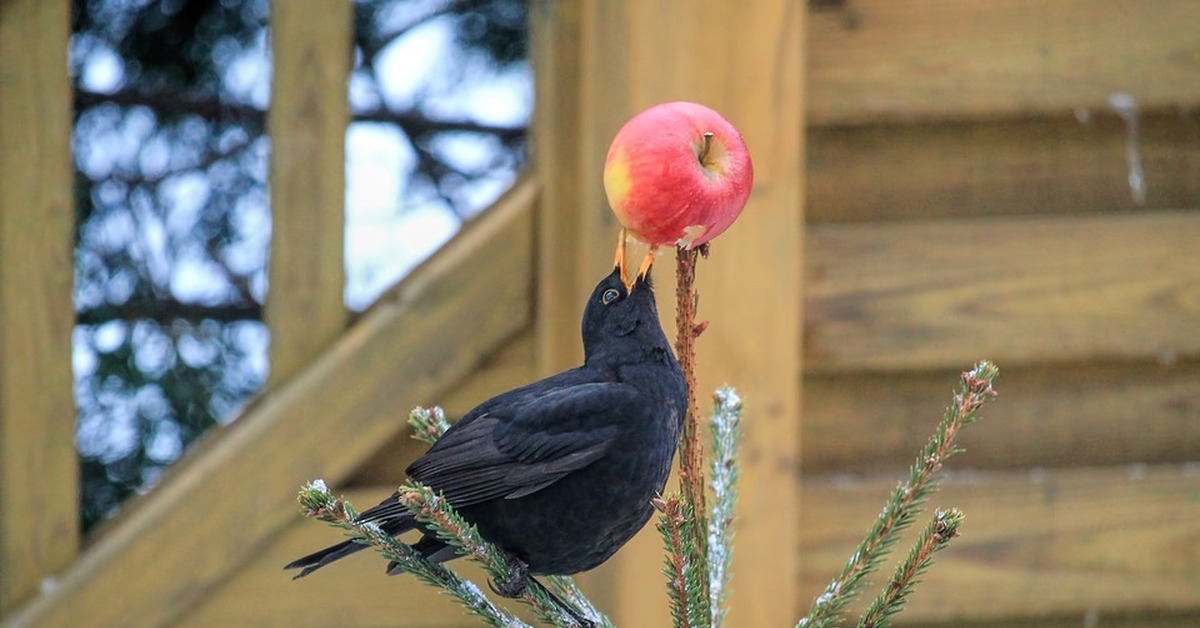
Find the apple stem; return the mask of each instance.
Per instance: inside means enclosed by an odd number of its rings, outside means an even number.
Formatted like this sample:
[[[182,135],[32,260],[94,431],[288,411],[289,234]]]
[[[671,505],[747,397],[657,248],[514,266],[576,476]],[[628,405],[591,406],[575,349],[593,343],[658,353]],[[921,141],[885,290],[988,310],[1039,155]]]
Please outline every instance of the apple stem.
[[[711,149],[711,145],[714,133],[710,131],[703,134],[704,142],[700,154],[698,157],[701,165],[705,165]]]

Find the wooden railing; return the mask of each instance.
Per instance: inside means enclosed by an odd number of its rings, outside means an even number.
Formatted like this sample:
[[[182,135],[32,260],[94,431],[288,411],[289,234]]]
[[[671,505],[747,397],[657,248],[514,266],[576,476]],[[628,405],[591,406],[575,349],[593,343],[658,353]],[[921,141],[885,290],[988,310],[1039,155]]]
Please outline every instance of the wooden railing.
[[[77,553],[79,517],[77,466],[74,444],[75,420],[71,361],[73,254],[70,83],[66,74],[69,3],[16,0],[0,3],[0,615],[36,592],[42,579],[66,567]]]

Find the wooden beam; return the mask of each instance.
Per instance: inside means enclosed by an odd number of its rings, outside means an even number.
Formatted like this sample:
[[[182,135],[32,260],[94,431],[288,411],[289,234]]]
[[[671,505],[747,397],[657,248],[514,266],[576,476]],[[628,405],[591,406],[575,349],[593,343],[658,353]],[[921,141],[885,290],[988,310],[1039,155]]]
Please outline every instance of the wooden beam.
[[[555,341],[538,341],[541,368],[570,366],[562,347],[578,347],[578,319],[573,315],[568,326],[562,312],[574,312],[597,277],[607,269],[617,231],[600,187],[603,160],[612,137],[628,117],[651,104],[680,99],[702,102],[721,112],[742,130],[755,161],[756,185],[749,205],[737,224],[713,244],[713,256],[699,268],[700,317],[712,323],[699,342],[700,391],[710,391],[723,382],[735,383],[748,401],[747,462],[743,474],[739,548],[733,569],[737,574],[730,623],[750,625],[782,625],[795,620],[796,600],[780,582],[795,582],[797,553],[793,550],[797,492],[780,489],[798,467],[801,270],[803,235],[803,141],[804,5],[784,0],[739,5],[718,0],[656,2],[594,1],[532,3],[537,78],[540,85],[535,144],[538,177],[557,192],[545,196],[539,231],[540,299],[559,300],[539,306],[539,324]],[[593,589],[611,597],[615,622],[659,626],[668,623],[662,586],[650,586],[632,573],[658,574],[660,549],[625,553],[590,577]],[[666,322],[674,315],[669,260],[657,270],[660,312]],[[559,318],[546,320],[553,308]]]
[[[345,134],[349,118],[347,87],[352,54],[351,46],[353,5],[342,0],[320,0],[301,3],[278,1],[271,4],[271,39],[274,73],[268,123],[272,148],[270,161],[272,236],[265,318],[271,334],[269,386],[275,386],[293,376],[336,339],[345,326],[344,289],[344,264]]]
[[[466,379],[447,390],[444,396],[420,405],[438,405],[444,409],[448,420],[453,422],[480,403],[500,393],[536,380],[535,333],[532,327],[521,331],[492,355],[485,357],[478,366]],[[390,444],[379,449],[350,480],[349,485],[374,485],[392,482],[399,484],[406,476],[404,469],[428,447],[414,440],[410,431],[406,430],[394,437]]]
[[[1200,362],[1193,360],[1170,364],[1124,362],[1101,364],[1001,365],[1000,398],[986,409],[986,419],[963,434],[960,442],[968,452],[961,463],[976,468],[1020,468],[1118,465],[1144,462],[1179,463],[1195,460],[1200,444]],[[881,373],[860,372],[811,374],[806,376],[803,445],[805,472],[852,472],[906,469],[941,417],[958,374],[951,371]]]
[[[1135,130],[1110,111],[1093,112],[1082,122],[1068,111],[1037,118],[993,120],[970,119],[923,124],[884,124],[857,126],[811,127],[808,145],[808,218],[810,223],[882,221],[902,219],[975,216],[1060,215],[1194,206],[1200,197],[1200,114],[1167,111],[1140,114]],[[1145,198],[1140,205],[1130,188],[1130,149],[1141,164]]]
[[[587,117],[585,85],[589,79],[584,69],[584,49],[582,41],[586,27],[583,15],[585,2],[546,2],[531,4],[531,62],[535,75],[536,103],[533,121],[533,171],[543,187],[537,214],[537,368],[539,375],[548,375],[581,363],[582,351],[579,340],[579,304],[585,300],[596,280],[606,269],[602,251],[606,240],[615,243],[617,225],[602,204],[601,171],[603,159],[602,147],[590,128],[596,123]]]
[[[1104,626],[1115,617],[1159,617],[1165,614],[1200,614],[1200,577],[1195,570],[1195,522],[1200,515],[1200,477],[1192,466],[1152,466],[1024,472],[951,473],[944,489],[932,500],[931,507],[961,506],[968,515],[960,536],[937,559],[898,620],[905,625],[959,625],[982,621],[1041,626],[1034,619],[1096,616]],[[452,601],[410,578],[387,578],[382,573],[384,561],[377,556],[358,556],[296,583],[279,573],[279,565],[294,557],[295,548],[317,547],[337,539],[337,532],[315,522],[297,519],[183,625],[248,625],[263,617],[291,625],[324,625],[465,626],[473,624]],[[804,609],[847,559],[901,474],[889,474],[860,479],[807,476],[800,495],[805,507],[796,523],[804,554],[799,595]],[[630,587],[641,587],[661,598],[664,589],[655,564],[628,574]],[[356,506],[371,503],[395,487],[389,483],[353,489],[346,494]],[[644,614],[633,617],[629,625],[653,625]],[[620,552],[639,554],[644,548],[628,547]],[[645,550],[657,555],[653,539]],[[872,577],[877,588],[886,575]]]
[[[64,568],[77,553],[79,534],[78,465],[74,447],[75,418],[71,364],[73,256],[70,81],[67,70],[69,3],[16,0],[0,3],[0,105],[0,566],[0,614],[36,592],[40,582]]]
[[[1095,468],[1091,469],[954,474],[931,502],[930,507],[961,507],[967,515],[961,534],[934,562],[900,616],[905,623],[940,622],[960,626],[969,621],[1009,620],[1023,626],[1026,619],[1039,617],[1158,613],[1196,613],[1200,608],[1200,574],[1197,570],[1196,520],[1200,520],[1200,477],[1193,465],[1184,466]],[[892,474],[864,480],[806,478],[800,526],[804,553],[801,590],[808,605],[842,567],[900,476]],[[894,566],[895,556],[872,581],[876,584],[866,595],[869,602]],[[908,541],[899,542],[897,553],[907,552]]]
[[[810,124],[853,124],[882,119],[898,120],[1004,116],[1108,109],[1112,93],[1131,94],[1140,106],[1149,108],[1194,107],[1200,100],[1200,83],[1194,61],[1196,50],[1195,26],[1200,20],[1200,6],[1190,0],[1167,0],[1148,7],[1125,0],[1065,0],[1049,4],[1038,0],[991,2],[920,0],[854,0],[827,10],[813,10],[808,36],[810,59],[808,109]]]
[[[1196,323],[1200,318],[1200,213],[1180,211],[1060,218],[1012,218],[917,221],[898,224],[822,225],[811,228],[806,346],[809,367],[820,371],[944,369],[964,368],[979,359],[991,359],[1002,365],[1110,360],[1168,361],[1200,354]]]
[[[301,483],[320,477],[337,486],[368,455],[403,427],[408,408],[438,395],[475,368],[481,359],[530,322],[530,278],[532,274],[532,207],[537,194],[536,185],[525,179],[384,297],[317,360],[285,384],[259,399],[238,421],[216,433],[169,472],[160,485],[133,507],[72,566],[55,587],[7,619],[6,625],[77,625],[138,626],[167,624],[203,598],[281,528],[300,519],[294,497]],[[291,547],[297,556],[312,548]]]

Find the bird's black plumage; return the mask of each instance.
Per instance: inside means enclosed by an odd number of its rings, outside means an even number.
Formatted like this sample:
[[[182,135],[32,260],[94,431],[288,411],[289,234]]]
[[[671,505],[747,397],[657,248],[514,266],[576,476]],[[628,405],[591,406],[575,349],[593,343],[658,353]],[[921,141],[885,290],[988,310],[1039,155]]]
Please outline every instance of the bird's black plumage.
[[[570,574],[590,569],[605,561],[645,525],[652,513],[651,499],[661,492],[668,476],[686,408],[685,380],[660,325],[648,276],[638,278],[628,290],[618,268],[596,286],[584,309],[582,328],[585,364],[486,400],[465,415],[406,470],[410,477],[438,491],[491,542],[522,561],[533,574]],[[360,515],[360,520],[373,521],[393,535],[421,528],[397,500],[398,492]],[[348,541],[297,559],[285,568],[302,568],[298,578],[366,546]],[[454,558],[454,549],[427,533],[413,546],[435,561]]]

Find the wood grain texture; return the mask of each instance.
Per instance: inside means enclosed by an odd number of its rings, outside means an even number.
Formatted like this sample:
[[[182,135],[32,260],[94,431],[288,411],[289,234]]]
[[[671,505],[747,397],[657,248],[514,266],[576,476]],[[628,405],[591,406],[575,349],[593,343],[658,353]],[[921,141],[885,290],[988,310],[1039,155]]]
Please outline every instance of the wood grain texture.
[[[1006,365],[1103,360],[1171,360],[1200,354],[1200,334],[1196,334],[1200,305],[1200,212],[1138,212],[1115,215],[1062,218],[1011,218],[916,221],[898,224],[822,225],[811,228],[806,333],[807,365],[814,371],[953,369],[985,358]]]
[[[1056,468],[1153,463],[1182,463],[1196,459],[1200,441],[1200,363],[1190,360],[1174,363],[1122,362],[1094,365],[1066,364],[1042,366],[1024,365],[1002,366],[998,400],[987,408],[984,420],[963,433],[960,442],[968,453],[957,463],[980,469]],[[964,363],[961,369],[940,371],[818,373],[805,375],[801,446],[804,473],[853,473],[904,470],[937,423],[961,372],[971,365]],[[534,345],[531,329],[519,334],[437,402],[453,421],[482,400],[534,379]],[[401,481],[406,466],[425,448],[404,432],[374,455],[355,475],[350,485],[379,485]]]
[[[1191,107],[1200,102],[1200,39],[1195,38],[1195,26],[1200,20],[1200,6],[1190,0],[1169,0],[1148,5],[1134,0],[1086,0],[982,2],[971,0],[855,0],[827,10],[813,10],[808,35],[809,49],[808,112],[810,125],[852,124],[881,119],[897,120],[1005,116],[1106,108],[1112,93],[1128,93],[1145,108]]]
[[[350,65],[353,5],[342,0],[318,0],[306,2],[273,2],[271,11],[273,74],[271,107],[267,115],[271,142],[270,174],[272,233],[265,318],[271,335],[269,385],[277,385],[295,374],[338,337],[347,322],[344,304],[344,262],[345,134],[349,118],[347,88]]]
[[[611,254],[618,228],[606,205],[600,177],[605,147],[594,134],[596,112],[591,105],[588,83],[598,79],[586,69],[584,37],[590,28],[590,17],[585,17],[588,2],[532,2],[530,8],[531,61],[536,78],[536,112],[532,120],[533,172],[543,187],[538,208],[537,225],[537,372],[545,377],[581,362],[578,309],[599,276],[611,268]],[[620,94],[619,83],[610,87]]]
[[[57,588],[7,618],[5,625],[155,626],[170,623],[214,589],[240,565],[252,557],[267,538],[298,518],[295,494],[300,484],[321,477],[336,487],[368,455],[400,430],[411,405],[437,396],[476,367],[480,359],[531,322],[530,281],[532,274],[532,209],[538,189],[525,179],[384,297],[317,360],[284,385],[265,394],[238,421],[212,435],[167,474],[160,485],[122,514],[120,521],[92,545],[60,580]],[[312,549],[292,546],[289,552],[299,555]]]
[[[451,387],[442,397],[413,405],[438,406],[443,408],[449,421],[453,422],[480,403],[498,394],[536,380],[535,336],[532,328],[521,331],[493,354],[483,358],[478,367],[462,381]],[[372,485],[392,483],[398,484],[406,478],[405,468],[428,447],[413,439],[410,430],[404,430],[369,458],[349,481],[349,485]]]
[[[1089,612],[1101,617],[1116,614],[1194,613],[1200,606],[1200,572],[1195,567],[1200,559],[1200,472],[1194,464],[1182,466],[1098,468],[1060,471],[974,473],[953,475],[931,502],[931,507],[961,507],[966,514],[962,535],[937,557],[900,617],[907,623],[942,622],[959,626],[971,621],[1007,620],[1021,626],[1026,619],[1065,616],[1082,618]],[[840,569],[900,476],[891,475],[862,480],[806,478],[800,526],[804,557],[801,588],[806,602],[813,599]],[[873,596],[886,576],[880,575],[866,595]],[[883,567],[887,575],[894,566],[894,558]],[[901,541],[898,552],[907,551],[907,541]]]
[[[780,625],[795,619],[795,600],[775,584],[795,580],[795,552],[780,552],[780,539],[793,540],[797,493],[777,490],[798,464],[801,264],[803,239],[803,96],[804,8],[800,3],[781,1],[738,5],[722,2],[644,2],[582,1],[574,35],[560,40],[569,49],[558,53],[578,64],[578,127],[554,126],[555,138],[579,153],[569,161],[573,170],[539,169],[539,177],[579,176],[575,197],[565,207],[580,212],[586,243],[568,238],[558,246],[579,247],[593,268],[606,268],[618,228],[604,204],[599,180],[610,139],[629,116],[654,103],[680,99],[702,102],[721,112],[742,131],[755,161],[756,184],[749,204],[737,224],[713,244],[713,256],[699,267],[700,318],[712,323],[698,344],[701,400],[719,384],[733,380],[761,418],[746,435],[747,448],[755,452],[743,471],[742,500],[745,514],[733,570],[745,578],[731,599],[731,624]],[[610,597],[615,622],[663,626],[668,620],[662,588],[626,574],[658,572],[658,552],[626,552],[590,577],[595,589]],[[662,320],[673,321],[674,311],[668,260],[656,271]],[[574,3],[535,3],[535,27]],[[575,329],[560,342],[578,344]],[[574,289],[583,295],[595,278]],[[536,157],[541,167],[550,168],[544,155]],[[697,54],[698,50],[722,51],[718,54]]]
[[[77,553],[79,534],[78,467],[74,446],[75,415],[71,364],[73,259],[70,80],[67,71],[68,3],[16,0],[0,3],[0,147],[0,614],[36,592],[40,581],[64,568]]]
[[[1200,363],[1193,360],[1170,364],[1126,362],[1104,364],[1000,365],[999,398],[984,410],[985,419],[963,433],[960,443],[967,453],[953,464],[978,468],[1005,468],[1070,467],[1194,461],[1200,451]],[[803,436],[803,457],[806,473],[904,470],[935,428],[958,380],[957,371],[811,374],[806,376]]]
[[[810,127],[807,162],[807,216],[810,224],[898,220],[936,217],[1056,215],[1200,206],[1200,113],[1160,112],[1139,115],[1135,130],[1110,111],[1091,112],[1083,123],[1068,111],[1030,119],[936,121],[925,124],[885,124],[858,126]],[[1142,165],[1145,200],[1139,205],[1130,187],[1129,147]]]

